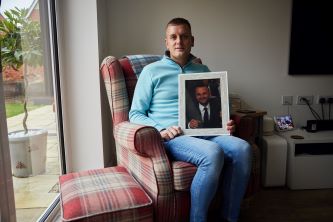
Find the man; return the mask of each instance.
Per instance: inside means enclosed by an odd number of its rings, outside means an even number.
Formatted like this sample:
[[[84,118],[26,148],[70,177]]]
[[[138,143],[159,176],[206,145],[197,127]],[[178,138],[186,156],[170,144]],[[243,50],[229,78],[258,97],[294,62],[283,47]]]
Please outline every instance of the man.
[[[129,114],[130,121],[139,124],[152,126],[159,130],[164,142],[165,148],[169,155],[175,160],[189,162],[197,166],[197,171],[193,179],[190,190],[191,194],[191,203],[190,218],[191,222],[206,221],[209,206],[215,194],[219,184],[219,177],[224,166],[224,172],[222,184],[223,190],[223,209],[221,210],[223,219],[227,221],[237,221],[242,200],[248,180],[251,164],[251,152],[249,144],[243,140],[230,136],[191,137],[182,135],[182,130],[178,125],[178,75],[181,73],[188,73],[209,72],[207,66],[199,64],[193,62],[194,56],[190,53],[191,49],[194,45],[194,37],[192,36],[190,23],[186,19],[180,18],[174,18],[167,25],[165,42],[167,50],[166,54],[161,60],[145,66],[138,80]],[[234,125],[232,121],[228,121],[228,131],[234,132]]]
[[[187,123],[188,128],[192,129],[201,128],[222,128],[221,109],[221,104],[218,98],[212,98],[208,86],[203,84],[198,84],[200,85],[195,86],[194,94],[196,102],[194,105],[196,107],[187,107],[186,114],[188,121],[188,125]]]

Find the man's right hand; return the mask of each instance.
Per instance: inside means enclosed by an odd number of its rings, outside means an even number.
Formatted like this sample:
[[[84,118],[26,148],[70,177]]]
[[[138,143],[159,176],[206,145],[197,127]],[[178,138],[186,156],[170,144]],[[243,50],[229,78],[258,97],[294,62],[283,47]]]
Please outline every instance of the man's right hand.
[[[194,129],[198,128],[201,123],[201,121],[195,119],[191,119],[189,123],[189,128]]]
[[[163,139],[167,141],[172,139],[176,137],[177,136],[181,135],[183,133],[180,127],[178,126],[172,126],[164,130],[160,131],[161,136]]]

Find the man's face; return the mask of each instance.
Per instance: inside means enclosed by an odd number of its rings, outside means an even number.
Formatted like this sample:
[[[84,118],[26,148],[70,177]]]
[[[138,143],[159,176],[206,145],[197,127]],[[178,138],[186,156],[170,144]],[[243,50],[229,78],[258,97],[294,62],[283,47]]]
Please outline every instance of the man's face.
[[[166,37],[165,41],[166,43],[166,47],[170,52],[170,57],[174,60],[178,62],[181,61],[187,61],[188,58],[190,54],[191,48],[194,44],[194,39],[188,26],[184,24],[180,24],[182,25],[168,25],[168,26],[166,30]]]
[[[208,103],[208,101],[210,96],[210,92],[208,88],[209,87],[204,86],[196,87],[195,91],[195,95],[196,99],[199,103],[203,105],[207,105]]]

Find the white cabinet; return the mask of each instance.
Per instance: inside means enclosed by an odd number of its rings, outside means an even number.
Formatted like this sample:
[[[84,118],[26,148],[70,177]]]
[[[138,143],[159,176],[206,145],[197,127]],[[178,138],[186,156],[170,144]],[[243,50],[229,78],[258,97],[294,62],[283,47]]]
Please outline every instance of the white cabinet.
[[[333,188],[333,131],[323,131],[314,133],[310,133],[304,130],[295,130],[286,132],[280,133],[288,142],[287,169],[287,184],[290,189],[310,189]],[[303,137],[303,139],[293,139],[294,134],[295,135]]]
[[[277,135],[271,135],[269,136],[263,136],[263,140],[262,153],[263,157],[262,168],[262,184],[265,186],[284,186],[286,182],[286,176],[287,154],[287,143],[284,138]]]

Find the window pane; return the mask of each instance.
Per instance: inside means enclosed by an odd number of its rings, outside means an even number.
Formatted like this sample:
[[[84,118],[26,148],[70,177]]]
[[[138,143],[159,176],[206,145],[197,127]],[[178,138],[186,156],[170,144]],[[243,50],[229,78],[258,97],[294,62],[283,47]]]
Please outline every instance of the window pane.
[[[51,53],[48,46],[49,40],[46,28],[48,22],[40,19],[40,10],[38,1],[30,0],[20,1],[2,0],[0,20],[1,36],[1,56],[6,112],[13,179],[17,221],[36,221],[56,198],[59,194],[58,183],[58,178],[61,172],[60,165],[58,125],[53,85],[53,77],[50,63]]]

